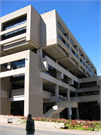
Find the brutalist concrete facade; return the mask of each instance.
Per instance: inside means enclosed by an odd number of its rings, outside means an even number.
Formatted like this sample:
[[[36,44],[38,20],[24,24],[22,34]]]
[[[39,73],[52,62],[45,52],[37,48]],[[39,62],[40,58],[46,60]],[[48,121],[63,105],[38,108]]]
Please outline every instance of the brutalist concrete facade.
[[[1,83],[0,92],[1,100],[1,110],[0,114],[26,115],[30,113],[35,117],[42,117],[40,116],[58,118],[58,117],[73,118],[82,118],[83,113],[81,113],[82,107],[81,103],[90,103],[94,102],[97,106],[98,110],[98,115],[100,115],[99,111],[101,104],[100,105],[101,89],[101,77],[97,76],[97,72],[95,67],[91,61],[69,29],[55,10],[50,11],[45,13],[41,15],[30,5],[26,7],[9,14],[0,18],[0,51],[0,75]],[[94,119],[99,119],[99,116],[96,118]]]

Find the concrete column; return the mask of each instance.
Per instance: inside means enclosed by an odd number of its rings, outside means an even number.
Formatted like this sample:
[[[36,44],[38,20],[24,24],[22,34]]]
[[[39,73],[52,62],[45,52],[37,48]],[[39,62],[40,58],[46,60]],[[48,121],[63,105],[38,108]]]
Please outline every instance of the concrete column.
[[[71,105],[68,109],[68,119],[71,119],[71,115],[72,111],[71,113],[72,109],[71,111]],[[67,90],[67,101],[70,101],[70,90]]]
[[[67,82],[69,85],[74,85],[74,80],[70,78],[69,79],[68,77]]]
[[[70,101],[70,90],[67,90],[67,101]]]
[[[56,78],[59,79],[63,79],[64,78],[64,74],[63,73],[56,70]]]
[[[43,54],[42,53],[42,49],[38,49],[37,51],[37,55],[41,56],[40,57],[41,59]]]
[[[25,60],[25,74],[24,87],[24,94],[25,98],[24,103],[24,116],[27,116],[29,113],[29,83],[30,77],[29,79],[30,66],[29,68],[30,62],[29,58],[30,56],[30,52],[28,52],[28,56],[26,60],[25,58],[26,62]]]
[[[55,96],[58,97],[59,97],[59,87],[56,83],[55,88]]]
[[[46,106],[43,106],[43,112],[47,113],[46,112]]]
[[[77,119],[79,119],[79,107],[77,107],[76,110]],[[76,93],[75,95],[77,98],[78,94],[78,93]]]

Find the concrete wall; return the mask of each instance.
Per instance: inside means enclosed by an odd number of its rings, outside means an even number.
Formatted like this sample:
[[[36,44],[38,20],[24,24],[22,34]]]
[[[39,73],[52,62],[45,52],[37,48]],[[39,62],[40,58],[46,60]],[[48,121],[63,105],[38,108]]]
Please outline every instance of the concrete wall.
[[[11,103],[12,102],[8,101],[8,99],[10,92],[11,88],[10,77],[6,78],[4,78],[0,79],[1,83],[1,87],[0,92],[1,90],[0,94],[1,100],[1,109],[0,107],[1,111],[0,109],[1,113],[0,114],[7,115],[5,114],[10,114],[10,111]]]
[[[26,27],[26,33],[25,33],[15,36],[14,37],[3,40],[1,41],[0,39],[0,44],[2,47],[2,51],[7,52],[5,53],[9,54],[21,51],[28,49],[30,49],[39,48],[40,44],[40,16],[38,12],[30,5],[26,7],[25,7],[14,12],[0,18],[1,25],[0,34],[1,35],[3,35],[16,30]],[[21,16],[26,14],[27,15],[27,19],[26,23],[18,25],[19,26],[15,26],[9,29],[2,31],[3,23],[7,22],[8,21],[12,21],[10,20],[16,19]],[[16,47],[16,51],[15,50]]]
[[[37,48],[40,47],[40,16],[38,12],[31,6],[31,18],[30,18],[31,20],[30,24],[31,22],[30,28],[30,32],[31,30],[30,34],[30,38],[31,42],[33,42],[36,46]]]
[[[41,47],[43,47],[51,45],[57,44],[57,31],[56,22],[57,24],[56,19],[56,12],[57,11],[53,10],[52,11],[45,13],[41,15],[41,25],[40,23],[41,29],[41,38],[40,36],[41,40]]]
[[[43,98],[42,83],[42,78],[40,78],[40,60],[39,56],[34,53],[30,51],[29,52],[29,57],[27,61],[26,60],[26,65],[25,80],[25,99],[24,110],[25,108],[24,113],[24,114],[26,117],[29,112],[30,114],[31,112],[32,116],[36,117],[43,116]]]

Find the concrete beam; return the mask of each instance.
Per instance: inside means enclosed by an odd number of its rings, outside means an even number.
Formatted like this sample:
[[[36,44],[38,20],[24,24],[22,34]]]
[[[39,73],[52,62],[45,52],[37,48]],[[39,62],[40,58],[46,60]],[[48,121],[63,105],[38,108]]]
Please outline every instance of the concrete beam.
[[[60,72],[61,72],[68,77],[76,81],[77,83],[79,80],[79,79],[73,75],[68,71],[66,70],[58,64],[52,60],[47,56],[46,57],[47,61],[49,65],[50,65]]]
[[[91,95],[89,96],[83,96],[75,97],[71,97],[71,101],[84,102],[89,102],[98,101],[99,103],[100,99],[100,95]]]
[[[72,91],[76,92],[76,89],[74,87],[70,86],[67,84],[58,80],[53,77],[48,75],[45,73],[41,72],[40,75],[40,77],[48,81],[54,83],[52,84],[57,84],[62,87],[66,89],[70,89]]]
[[[100,90],[100,89],[99,85],[98,87],[93,87],[83,88],[77,89],[77,93],[83,92],[87,92],[92,91]]]
[[[23,59],[28,58],[28,50],[26,51],[24,51],[13,54],[5,56],[0,58],[0,64],[10,63],[11,62]]]
[[[25,74],[25,68],[20,68],[18,69],[13,70],[2,72],[0,74],[0,78],[2,78],[16,75]]]

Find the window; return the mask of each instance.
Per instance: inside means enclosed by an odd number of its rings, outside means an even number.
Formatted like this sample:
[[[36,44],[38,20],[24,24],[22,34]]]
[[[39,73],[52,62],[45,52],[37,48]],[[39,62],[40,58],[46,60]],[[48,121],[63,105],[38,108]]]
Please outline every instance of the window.
[[[89,72],[90,70],[87,65],[86,68]]]
[[[93,72],[91,71],[92,76],[94,76]]]
[[[83,61],[80,59],[80,62],[84,65],[85,65]]]
[[[85,57],[85,61],[87,62],[88,61]]]
[[[70,39],[70,43],[71,41],[72,45],[76,45],[75,44],[71,38]]]
[[[81,50],[79,48],[79,52],[82,57],[83,55],[83,54]]]
[[[90,66],[91,67],[92,67],[91,63]]]
[[[67,54],[68,54],[63,47],[59,44],[57,45]]]
[[[71,51],[78,59],[78,56],[72,48],[71,47]]]
[[[20,74],[22,75],[11,76],[10,80],[11,82],[15,81],[19,81],[24,80],[25,76],[24,74]]]
[[[49,65],[48,66],[49,70],[44,72],[45,73],[55,78],[56,78],[56,69]]]
[[[26,21],[27,16],[25,15],[23,16],[18,18],[11,21],[11,20],[8,22],[3,24],[3,30],[6,30],[12,28],[21,24],[25,23]]]
[[[17,30],[10,32],[4,35],[2,35],[2,40],[4,40],[18,35],[22,34],[26,32],[26,27],[22,28],[21,28]]]
[[[7,62],[6,64],[5,64],[0,65],[7,68]]]
[[[11,69],[15,69],[25,67],[25,59],[17,61],[14,62],[11,62]]]
[[[60,32],[65,33],[65,31],[62,26],[61,26],[59,22],[58,23],[58,28],[62,31]]]
[[[65,41],[59,33],[58,32],[58,37],[69,49],[69,44]]]

